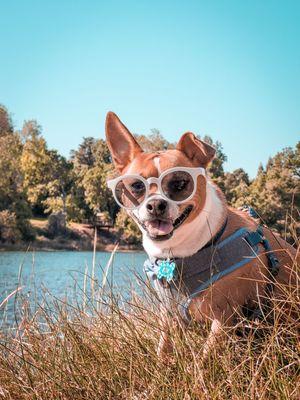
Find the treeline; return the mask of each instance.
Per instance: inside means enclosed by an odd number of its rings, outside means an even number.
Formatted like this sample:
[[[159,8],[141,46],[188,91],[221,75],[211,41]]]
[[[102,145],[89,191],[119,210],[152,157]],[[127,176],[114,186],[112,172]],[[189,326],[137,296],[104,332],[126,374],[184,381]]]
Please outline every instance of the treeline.
[[[43,136],[41,126],[34,120],[25,121],[20,131],[15,130],[9,112],[4,106],[0,106],[0,241],[4,242],[29,241],[34,239],[35,232],[28,220],[33,217],[44,217],[57,212],[62,212],[69,221],[83,222],[93,220],[97,212],[101,212],[102,218],[112,220],[130,243],[139,239],[139,232],[134,224],[123,211],[120,211],[106,185],[107,176],[114,173],[109,152],[104,140],[85,137],[77,149],[72,151],[69,160],[56,151],[49,149]],[[229,172],[224,172],[224,163],[227,158],[220,143],[212,141],[210,137],[203,138],[217,148],[217,156],[208,170],[212,178],[223,190],[229,203],[237,208],[246,205],[252,205],[268,225],[283,234],[288,226],[289,232],[298,230],[300,160],[300,142],[294,148],[285,148],[269,160],[265,168],[260,165],[256,176],[252,181],[242,168]],[[138,141],[146,151],[165,149],[175,147],[165,139],[158,130],[154,130],[148,135],[136,135]]]

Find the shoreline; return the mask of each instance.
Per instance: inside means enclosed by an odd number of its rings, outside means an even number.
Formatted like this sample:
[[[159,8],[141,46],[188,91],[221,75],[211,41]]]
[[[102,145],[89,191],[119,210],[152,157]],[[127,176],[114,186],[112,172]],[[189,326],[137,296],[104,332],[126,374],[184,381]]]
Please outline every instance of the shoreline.
[[[87,246],[73,245],[61,246],[56,246],[56,244],[50,245],[37,245],[33,241],[33,243],[6,244],[0,244],[0,254],[6,252],[38,252],[36,251],[45,252],[65,252],[63,251],[77,252],[86,251],[93,252],[93,245]],[[128,245],[120,244],[116,252],[122,252],[126,253],[135,252],[144,252],[142,245]],[[114,250],[116,243],[111,244],[101,245],[97,244],[96,248],[96,252],[111,252]]]
[[[19,241],[15,243],[0,243],[0,255],[2,252],[17,251],[21,251],[25,252],[30,251],[40,251],[44,252],[57,251],[93,251],[95,238],[94,231],[94,227],[88,224],[69,223],[65,234],[58,235],[52,238],[47,235],[47,220],[30,220],[31,224],[37,233],[35,240],[26,242],[24,241]],[[96,251],[111,252],[113,251],[117,243],[119,243],[117,252],[142,252],[143,248],[141,243],[127,243],[126,238],[122,237],[120,232],[114,228],[110,229],[97,229],[97,234]]]

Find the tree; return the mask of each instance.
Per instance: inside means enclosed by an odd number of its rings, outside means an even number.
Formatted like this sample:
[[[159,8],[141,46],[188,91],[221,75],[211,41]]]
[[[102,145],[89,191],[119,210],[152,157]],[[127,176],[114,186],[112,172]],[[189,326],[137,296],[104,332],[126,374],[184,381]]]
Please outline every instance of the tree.
[[[170,149],[175,147],[175,145],[167,141],[162,135],[158,129],[152,129],[150,134],[148,135],[142,135],[136,134],[134,135],[136,139],[142,148],[145,152],[152,152]]]
[[[14,133],[13,132],[13,126],[11,117],[6,107],[5,106],[0,104],[0,136],[1,136]]]
[[[73,178],[72,163],[66,160],[66,158],[58,154],[57,150],[51,150],[47,153],[49,154],[52,166],[51,173],[51,179],[47,185],[46,184],[48,194],[47,199],[43,201],[43,205],[46,207],[45,212],[47,213],[56,212],[60,211],[66,213],[69,218],[72,218],[74,215],[74,207],[72,204],[72,197],[71,192],[74,181]]]
[[[202,140],[207,143],[214,147],[216,150],[216,154],[214,158],[207,168],[208,173],[212,180],[224,191],[225,191],[224,182],[225,176],[224,171],[224,167],[223,163],[227,161],[227,157],[224,152],[222,144],[218,141],[214,142],[213,140],[210,136],[206,135],[202,138],[200,135],[196,135],[198,139]]]
[[[298,143],[294,149],[290,148],[286,148],[269,159],[265,169],[260,165],[258,169],[257,176],[251,181],[243,169],[238,169],[230,173],[225,173],[224,184],[224,192],[230,205],[237,207],[246,205],[254,208],[268,227],[275,229],[283,235],[285,235],[290,242],[294,242],[292,236],[298,237],[300,228],[299,222],[300,194],[300,143]]]
[[[68,212],[67,202],[69,193],[72,187],[72,164],[68,161],[55,150],[48,150],[46,142],[41,133],[41,128],[35,120],[25,122],[21,133],[24,143],[21,159],[21,167],[24,177],[24,187],[26,191],[28,200],[36,214],[41,214],[61,211]]]
[[[33,237],[33,233],[28,222],[28,219],[31,215],[29,207],[27,203],[25,193],[23,187],[23,176],[20,167],[20,160],[22,152],[22,143],[19,134],[12,131],[10,125],[6,134],[3,129],[0,138],[0,206],[2,230],[2,239],[11,236],[6,232],[14,232],[16,238],[21,237],[25,239],[30,239]],[[7,227],[5,231],[3,230],[5,226]]]
[[[245,202],[245,198],[249,195],[249,185],[250,183],[248,175],[242,168],[239,168],[230,173],[230,172],[225,173],[223,182],[224,188],[224,193],[229,204],[235,207],[239,207],[243,206]]]
[[[0,137],[0,155],[1,153],[0,162],[0,197],[1,201],[0,203],[2,209],[8,209],[15,200],[16,193],[22,193],[22,175],[20,172],[19,166],[20,158],[22,150],[22,145],[20,140],[17,134],[11,134],[4,136],[4,135]]]
[[[26,191],[28,200],[34,211],[42,215],[44,211],[43,201],[45,201],[48,195],[48,191],[47,187],[51,179],[51,171],[53,167],[51,157],[49,153],[45,139],[41,136],[41,128],[34,119],[29,121],[25,121],[21,133],[24,143],[21,159],[21,168],[24,178],[24,188]]]
[[[21,239],[21,234],[20,230],[18,226],[16,215],[14,212],[10,212],[9,210],[2,210],[4,211],[0,211],[0,242],[16,243],[17,242]]]
[[[107,187],[106,181],[109,174],[113,173],[113,166],[111,160],[111,156],[105,141],[101,139],[97,140],[90,138],[84,138],[78,151],[72,151],[72,160],[74,168],[77,201],[85,211],[85,217],[90,218],[98,212],[109,212],[110,217],[114,219],[118,210],[118,206],[114,202],[111,191]]]
[[[95,162],[95,149],[96,141],[94,138],[90,137],[84,137],[83,142],[79,145],[79,149],[77,150],[72,150],[71,153],[71,159],[73,163],[74,167],[74,168],[78,173],[93,166]]]
[[[201,139],[205,142],[209,144],[215,148],[216,149],[216,153],[215,157],[208,167],[208,171],[212,179],[218,181],[218,180],[222,180],[224,177],[224,167],[223,163],[227,161],[227,157],[224,152],[222,144],[218,141],[214,142],[212,138],[210,136],[206,135]]]
[[[21,132],[15,132],[10,114],[4,106],[0,106],[0,240],[10,240],[14,236],[18,238],[31,238],[32,234],[28,221],[31,214],[30,207],[37,214],[60,212],[67,213],[68,219],[81,220],[92,217],[100,211],[108,213],[113,220],[117,217],[117,226],[123,230],[126,240],[139,240],[137,228],[124,211],[120,212],[106,183],[107,179],[115,174],[109,150],[104,140],[88,137],[84,138],[78,149],[72,152],[70,161],[54,150],[49,150],[43,137],[41,127],[35,120],[25,121]],[[220,142],[214,142],[211,137],[205,135],[202,139],[216,148],[216,157],[208,167],[209,176],[224,190],[228,203],[236,207],[247,205],[253,206],[269,227],[275,228],[283,234],[287,225],[294,231],[299,230],[300,142],[294,148],[285,148],[269,160],[265,168],[260,164],[256,178],[251,181],[245,171],[241,168],[229,173],[224,173],[224,163],[227,159]],[[163,137],[158,130],[153,129],[149,135],[134,135],[144,151],[155,152],[176,147]]]
[[[112,194],[106,183],[107,177],[113,170],[112,166],[109,164],[98,162],[95,166],[89,169],[84,176],[82,180],[82,184],[84,188],[85,192],[85,199],[90,208],[93,210],[94,214],[99,211],[103,212],[108,210],[110,217],[114,219],[118,208],[115,204]]]
[[[216,151],[216,155],[214,159],[208,167],[209,174],[213,180],[223,188],[224,173],[224,169],[223,164],[227,161],[227,157],[224,152],[222,144],[218,141],[214,142],[211,137],[207,135],[202,138],[198,135],[196,135],[198,139],[202,140],[215,147]],[[176,144],[168,142],[157,129],[152,129],[150,135],[134,135],[136,139],[144,151],[149,152],[162,151],[164,150],[176,148]]]
[[[269,159],[265,170],[260,166],[256,177],[250,185],[248,195],[245,199],[245,203],[254,207],[258,212],[269,227],[277,229],[282,234],[289,232],[287,237],[292,243],[292,237],[291,232],[294,232],[294,236],[299,236],[300,185],[300,141],[294,149],[290,148],[286,148],[279,152],[273,157]]]
[[[142,235],[140,230],[136,223],[133,220],[127,213],[124,209],[122,209],[118,212],[116,220],[116,226],[120,231],[122,233],[123,237],[128,244],[136,244],[140,242],[142,238]]]

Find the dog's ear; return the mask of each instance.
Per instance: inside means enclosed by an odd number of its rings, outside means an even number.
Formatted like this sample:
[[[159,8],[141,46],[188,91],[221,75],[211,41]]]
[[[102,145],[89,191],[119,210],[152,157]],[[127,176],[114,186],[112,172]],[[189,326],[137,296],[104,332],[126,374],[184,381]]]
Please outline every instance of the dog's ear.
[[[112,112],[108,112],[106,118],[106,137],[108,146],[112,156],[113,161],[117,170],[121,172],[135,157],[135,156],[143,151],[132,135],[129,131],[116,115]]]
[[[197,163],[201,166],[205,168],[208,164],[214,157],[216,152],[215,148],[203,141],[199,139],[191,132],[186,132],[188,133],[183,134],[181,138],[176,147],[177,150],[184,152],[187,157],[191,160]]]

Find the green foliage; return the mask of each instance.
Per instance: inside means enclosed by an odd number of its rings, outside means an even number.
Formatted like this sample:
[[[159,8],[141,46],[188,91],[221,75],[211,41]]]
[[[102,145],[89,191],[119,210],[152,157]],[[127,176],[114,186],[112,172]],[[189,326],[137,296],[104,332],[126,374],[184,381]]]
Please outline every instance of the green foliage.
[[[256,178],[252,181],[249,181],[248,175],[241,169],[225,174],[224,186],[227,199],[232,206],[237,207],[245,205],[249,205],[255,208],[264,221],[269,227],[274,228],[283,235],[286,231],[294,232],[296,237],[299,235],[300,181],[300,141],[294,149],[290,148],[286,148],[276,154],[274,157],[270,158],[265,169],[260,164]],[[292,242],[291,234],[286,237]]]
[[[31,212],[27,202],[23,185],[23,176],[20,170],[20,160],[22,152],[22,144],[18,134],[10,131],[6,132],[2,131],[0,138],[0,212],[4,211],[0,225],[3,224],[2,229],[2,241],[4,237],[8,241],[12,241],[11,235],[15,234],[15,241],[17,241],[21,238],[27,240],[33,237],[33,233],[27,220],[31,216]]]
[[[215,157],[212,161],[207,167],[208,173],[212,180],[224,191],[224,181],[225,177],[223,164],[227,161],[227,157],[224,152],[222,144],[218,141],[214,142],[212,138],[207,135],[202,138],[200,136],[196,136],[200,139],[214,147],[216,149],[216,153]]]
[[[122,234],[123,237],[128,244],[135,244],[140,242],[141,240],[141,232],[138,227],[137,225],[124,209],[121,209],[117,215],[115,226],[119,229]]]
[[[108,211],[113,218],[115,209],[114,202],[111,192],[108,188],[106,182],[106,176],[111,173],[112,169],[111,165],[99,162],[101,163],[98,163],[87,171],[82,180],[82,184],[85,190],[85,195],[86,201],[95,214],[98,210],[103,211]]]
[[[290,148],[286,148],[279,152],[273,157],[269,159],[265,170],[260,166],[257,176],[249,187],[250,194],[244,199],[256,208],[263,218],[267,225],[276,228],[279,232],[284,233],[288,224],[289,230],[295,230],[299,233],[300,183],[300,141],[294,149]]]
[[[64,212],[68,214],[72,214],[72,209],[70,209],[70,197],[72,197],[70,193],[72,188],[73,182],[72,164],[68,161],[63,156],[59,155],[57,151],[51,150],[49,153],[52,166],[50,180],[46,186],[47,190],[47,197],[42,203],[44,207],[47,206],[44,212],[48,213],[60,211]]]
[[[0,104],[0,137],[9,134],[13,133],[13,126],[11,116],[10,116],[8,111],[5,106]]]
[[[44,210],[43,202],[49,197],[57,196],[61,185],[61,174],[64,177],[62,170],[63,157],[59,156],[56,151],[49,151],[45,140],[42,136],[40,127],[34,120],[25,122],[22,130],[22,134],[25,141],[21,158],[21,166],[24,178],[24,187],[26,191],[28,200],[33,208],[45,211]]]
[[[0,211],[0,242],[14,243],[18,242],[21,238],[21,233],[18,227],[17,221],[16,214],[7,210],[2,210],[4,211]]]
[[[41,128],[35,120],[25,122],[21,133],[24,140],[24,144],[21,159],[21,167],[24,178],[24,188],[27,194],[27,198],[33,209],[41,214],[44,213],[50,213],[54,211],[67,211],[66,201],[72,186],[72,164],[54,150],[48,150],[46,142],[41,133]]]
[[[87,217],[94,215],[99,211],[107,211],[112,218],[115,218],[118,208],[115,203],[111,192],[106,185],[107,176],[113,172],[113,168],[109,151],[105,141],[100,139],[96,140],[92,138],[84,138],[84,139],[80,146],[78,151],[73,151],[72,158],[76,180],[76,186],[78,187],[77,196],[77,201],[81,206],[81,208],[86,210],[85,215]]]
[[[45,201],[44,199],[43,204],[45,207],[45,213],[49,214],[54,213],[61,212],[65,212],[68,220],[72,220],[74,221],[80,219],[81,211],[73,200],[73,198],[72,194],[68,194],[65,198],[61,196],[53,197],[48,197]]]
[[[18,136],[15,134],[9,134],[0,136],[0,155],[1,153],[0,162],[0,209],[11,208],[13,203],[18,196],[22,194],[22,183],[23,185],[22,177],[19,166],[20,158],[22,150],[22,146]]]
[[[224,152],[222,144],[218,141],[214,142],[212,138],[210,136],[206,135],[201,139],[205,142],[209,144],[215,148],[216,149],[216,153],[215,157],[208,167],[208,171],[212,179],[217,183],[221,182],[224,177],[224,169],[223,164],[227,161],[227,157]]]
[[[66,226],[66,214],[60,211],[59,212],[53,213],[49,216],[48,220],[47,229],[49,238],[53,238],[60,235],[64,235],[65,234],[67,229]]]
[[[24,178],[24,187],[26,191],[28,200],[32,207],[38,209],[43,210],[42,202],[47,198],[48,193],[47,186],[50,180],[52,165],[51,158],[47,148],[46,140],[41,135],[41,129],[37,122],[32,120],[33,121],[26,121],[23,126],[22,133],[25,141],[21,158],[21,168]]]
[[[66,214],[68,220],[79,221],[88,220],[93,221],[97,212],[108,213],[111,219],[116,221],[117,226],[123,233],[123,237],[130,242],[140,241],[140,233],[135,224],[124,211],[120,212],[106,183],[108,177],[115,174],[109,150],[104,140],[85,137],[77,150],[72,151],[70,161],[54,150],[49,150],[40,125],[35,120],[25,121],[21,132],[15,132],[10,114],[4,106],[0,104],[0,212],[7,211],[1,218],[6,220],[6,232],[15,232],[16,238],[30,240],[35,236],[28,221],[32,211],[35,216],[61,212]],[[284,233],[286,227],[297,232],[299,228],[299,220],[300,142],[295,149],[289,148],[284,149],[269,160],[265,168],[260,166],[256,177],[251,181],[242,167],[232,172],[224,172],[224,163],[227,159],[220,142],[214,142],[211,137],[205,135],[202,139],[216,148],[216,157],[208,167],[208,172],[213,181],[223,190],[229,204],[235,207],[250,205],[256,209],[268,226]],[[153,129],[149,135],[134,135],[145,151],[157,151],[174,148],[174,144],[165,139],[158,130]],[[7,233],[2,237],[10,237]]]
[[[170,149],[175,147],[173,143],[168,142],[162,135],[159,130],[155,129],[152,129],[150,134],[148,135],[140,135],[136,134],[135,137],[138,142],[144,151],[148,152],[152,152]]]
[[[249,188],[250,181],[247,173],[241,168],[235,170],[231,173],[225,173],[223,180],[223,188],[227,201],[232,205],[239,207],[243,206],[246,198],[249,194],[250,189]]]

